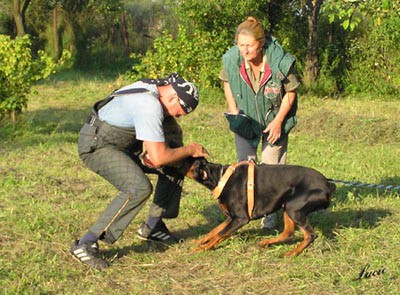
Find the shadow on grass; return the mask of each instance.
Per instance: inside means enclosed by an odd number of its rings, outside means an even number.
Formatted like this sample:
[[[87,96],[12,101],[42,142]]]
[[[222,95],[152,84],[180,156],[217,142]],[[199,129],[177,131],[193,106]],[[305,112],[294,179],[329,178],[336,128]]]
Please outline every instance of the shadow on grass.
[[[115,248],[104,251],[102,251],[102,254],[105,258],[109,260],[118,259],[128,255],[133,252],[136,253],[150,253],[148,252],[161,253],[167,251],[173,244],[164,243],[160,242],[145,241],[145,242],[138,244],[134,244],[120,248]]]
[[[64,69],[57,73],[52,75],[46,79],[40,81],[37,85],[46,85],[53,86],[56,82],[72,83],[97,81],[101,81],[108,82],[116,79],[118,76],[126,74],[126,72],[129,68],[126,69],[110,70],[103,71],[98,69]]]
[[[323,235],[329,239],[336,240],[337,236],[334,232],[338,229],[348,228],[363,229],[370,229],[374,228],[378,226],[380,221],[386,217],[392,215],[391,211],[380,209],[371,208],[367,209],[362,209],[358,210],[350,209],[343,210],[336,212],[328,211],[323,213],[319,213],[313,218],[311,218],[311,223],[313,224],[321,230]]]
[[[392,214],[389,210],[370,208],[357,210],[351,209],[342,210],[337,212],[328,211],[319,211],[310,215],[310,224],[315,228],[322,232],[322,235],[331,240],[336,240],[337,236],[334,231],[339,228],[349,228],[370,229],[376,227],[382,219]],[[207,223],[185,229],[174,233],[185,240],[196,239],[206,234],[225,220],[225,219],[217,204],[206,207],[202,213],[207,219]],[[144,242],[139,244],[135,244],[126,247],[113,249],[104,252],[104,255],[110,259],[113,257],[117,259],[127,255],[132,252],[139,253],[157,252],[159,253],[167,251],[172,246],[176,246],[177,244],[154,242]],[[247,229],[243,228],[239,234],[251,237],[257,237],[261,238],[277,236],[283,230],[282,213],[282,209],[277,212],[279,226],[277,230],[254,229]],[[298,243],[303,238],[300,232],[298,231],[294,240],[288,244]],[[254,220],[250,222],[259,222],[259,220]]]
[[[173,234],[181,239],[181,242],[177,243],[167,243],[160,242],[144,241],[139,244],[132,244],[132,245],[120,248],[116,248],[105,251],[103,251],[104,256],[108,258],[116,257],[117,259],[127,255],[132,252],[139,253],[157,252],[160,253],[167,251],[171,247],[175,247],[180,244],[183,245],[190,240],[195,239],[209,232],[213,228],[223,221],[225,218],[219,210],[219,206],[217,204],[207,207],[202,213],[207,219],[207,225],[202,224],[200,225],[192,226],[184,230],[173,232]]]
[[[370,229],[378,226],[380,221],[388,216],[393,214],[388,210],[372,208],[364,209],[348,209],[334,212],[329,210],[318,211],[309,215],[310,224],[315,228],[321,230],[323,235],[330,239],[335,238],[334,230],[340,228],[351,228]],[[207,219],[207,224],[196,227],[193,227],[181,233],[187,237],[197,237],[206,234],[225,220],[225,217],[219,209],[218,205],[212,205],[205,209],[202,213]],[[242,232],[247,235],[256,236],[273,236],[283,231],[283,210],[279,210],[276,212],[278,219],[278,230],[269,230],[261,229],[261,224],[259,229],[250,229],[246,230],[244,226]],[[260,224],[260,220],[253,220],[249,222],[251,223],[255,222]],[[390,193],[379,195],[382,196],[388,197]],[[346,190],[345,188],[340,190]]]
[[[17,148],[22,148],[35,146],[41,144],[65,144],[63,143],[77,142],[80,129],[89,113],[89,106],[87,109],[71,110],[60,108],[51,108],[28,112],[22,115],[22,117],[14,125],[7,123],[0,127],[0,139],[10,143],[1,148],[13,150]]]
[[[134,244],[120,248],[116,248],[107,250],[106,251],[102,251],[102,255],[108,259],[118,259],[128,255],[133,252],[134,253],[162,253],[166,251],[172,247],[176,247],[178,245],[184,245],[185,241],[183,238],[180,242],[163,242],[147,241],[143,241],[138,244]],[[178,233],[173,233],[180,237],[182,236]]]

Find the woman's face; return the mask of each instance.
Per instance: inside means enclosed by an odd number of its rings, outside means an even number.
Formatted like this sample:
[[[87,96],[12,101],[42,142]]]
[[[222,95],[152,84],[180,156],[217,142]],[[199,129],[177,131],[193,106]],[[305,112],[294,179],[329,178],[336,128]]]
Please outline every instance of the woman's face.
[[[237,43],[241,56],[247,61],[254,61],[259,60],[260,57],[262,57],[262,53],[260,45],[260,42],[256,40],[253,36],[250,36],[242,34],[238,34]]]

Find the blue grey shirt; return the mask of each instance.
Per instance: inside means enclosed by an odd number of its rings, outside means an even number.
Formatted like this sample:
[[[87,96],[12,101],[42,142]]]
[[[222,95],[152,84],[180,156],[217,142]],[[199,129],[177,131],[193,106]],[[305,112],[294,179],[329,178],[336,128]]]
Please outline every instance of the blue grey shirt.
[[[99,119],[117,127],[128,128],[134,128],[136,132],[136,137],[138,140],[155,142],[165,142],[165,138],[163,128],[164,113],[163,108],[159,100],[159,95],[157,86],[151,84],[147,84],[139,81],[119,89],[123,90],[135,88],[144,88],[149,90],[149,92],[123,95],[117,96],[104,106],[98,111]]]

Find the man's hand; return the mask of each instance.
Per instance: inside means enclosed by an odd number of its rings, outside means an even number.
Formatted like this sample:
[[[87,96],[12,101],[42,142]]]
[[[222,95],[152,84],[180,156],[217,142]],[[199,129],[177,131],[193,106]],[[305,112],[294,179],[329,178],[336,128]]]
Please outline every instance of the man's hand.
[[[147,151],[149,159],[153,166],[158,167],[162,166],[179,161],[190,156],[195,157],[205,157],[209,155],[204,147],[197,143],[190,143],[189,145],[175,148],[169,148],[165,142],[154,142],[144,141],[144,149]]]
[[[205,157],[209,156],[209,154],[207,150],[201,145],[197,143],[191,143],[187,146],[190,148],[191,148],[191,155],[194,157]]]

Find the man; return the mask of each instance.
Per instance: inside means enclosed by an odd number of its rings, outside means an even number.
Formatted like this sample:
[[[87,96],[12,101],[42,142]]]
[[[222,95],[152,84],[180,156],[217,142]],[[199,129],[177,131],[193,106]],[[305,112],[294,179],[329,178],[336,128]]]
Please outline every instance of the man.
[[[185,80],[174,72],[168,78],[155,80],[144,79],[115,91],[108,97],[95,104],[87,121],[81,129],[78,144],[78,154],[88,168],[105,178],[120,191],[119,195],[110,203],[104,212],[83,237],[72,244],[71,249],[72,255],[82,262],[98,269],[106,268],[109,264],[99,256],[98,240],[112,244],[119,238],[152,193],[152,186],[145,172],[149,172],[141,162],[140,154],[145,150],[150,161],[154,167],[161,167],[165,165],[171,165],[189,156],[202,157],[209,155],[199,143],[182,144],[182,132],[174,117],[185,115],[193,111],[198,104],[198,93],[195,85]],[[183,176],[168,175],[160,171],[148,220],[138,229],[138,237],[147,240],[165,241],[173,238],[161,218],[174,218],[178,216],[180,198],[182,189]]]

